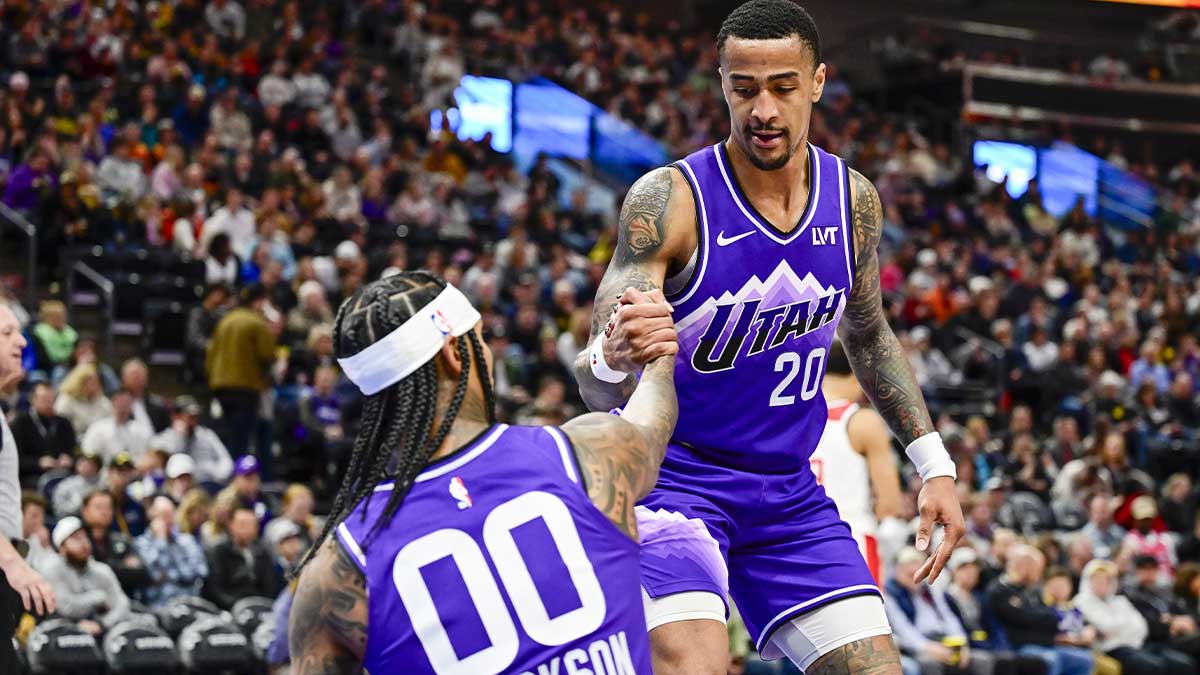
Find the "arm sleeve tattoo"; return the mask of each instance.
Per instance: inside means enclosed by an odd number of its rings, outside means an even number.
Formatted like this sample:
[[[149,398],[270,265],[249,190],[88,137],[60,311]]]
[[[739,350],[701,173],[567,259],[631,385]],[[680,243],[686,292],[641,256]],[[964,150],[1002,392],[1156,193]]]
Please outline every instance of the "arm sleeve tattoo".
[[[289,622],[289,649],[295,675],[344,675],[361,673],[367,637],[367,598],[364,578],[361,571],[333,539],[329,539],[303,572],[297,585]]]
[[[883,223],[882,211],[878,193],[870,182],[855,170],[850,173],[856,193],[853,206],[853,221],[856,258],[856,271],[853,287],[839,331],[854,372],[868,397],[902,443],[906,444],[934,430],[923,396],[898,340],[887,322],[882,303],[880,280],[880,267],[877,250]]]
[[[626,289],[631,287],[646,292],[661,288],[663,273],[656,273],[655,263],[661,254],[665,238],[665,216],[671,196],[672,180],[669,168],[660,168],[645,175],[631,187],[622,206],[618,226],[618,239],[612,260],[597,290],[589,343],[577,357],[574,369],[583,399],[591,410],[606,411],[623,405],[632,394],[637,379],[632,375],[620,384],[610,384],[595,379],[590,368],[590,344],[611,319],[616,301]],[[666,269],[661,263],[656,269]]]
[[[678,407],[674,386],[674,360],[671,356],[654,360],[645,368],[638,386],[621,417],[603,413],[590,413],[569,422],[562,427],[571,440],[583,472],[589,499],[632,539],[638,539],[633,505],[652,489],[657,480],[658,470],[677,419]]]

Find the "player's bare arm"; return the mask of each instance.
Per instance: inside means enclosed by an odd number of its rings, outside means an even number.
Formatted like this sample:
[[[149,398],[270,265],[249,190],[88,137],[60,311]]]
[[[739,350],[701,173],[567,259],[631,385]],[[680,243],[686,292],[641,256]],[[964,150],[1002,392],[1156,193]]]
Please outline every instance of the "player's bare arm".
[[[866,459],[870,482],[873,491],[875,516],[881,520],[899,515],[902,499],[901,490],[887,425],[875,411],[870,409],[862,409],[850,419],[847,428],[847,433],[854,448],[863,454]]]
[[[631,187],[622,206],[618,224],[618,239],[612,260],[597,290],[589,342],[577,358],[574,369],[583,399],[591,410],[606,411],[622,406],[632,394],[637,381],[636,372],[655,357],[675,354],[677,346],[670,306],[664,299],[662,287],[669,272],[684,266],[696,245],[694,201],[685,181],[678,171],[663,167],[646,174]],[[614,370],[629,374],[621,383],[611,383],[600,380],[592,373],[591,346],[600,333],[606,333],[603,350],[605,361]]]
[[[879,260],[877,250],[883,223],[881,203],[873,184],[858,172],[850,171],[856,268],[852,289],[839,331],[854,373],[870,400],[896,436],[907,445],[935,430],[919,386],[897,338],[887,322],[882,303]],[[917,535],[917,547],[923,550],[928,546],[933,523],[944,525],[944,539],[935,553],[918,572],[918,577],[936,579],[964,530],[964,521],[951,477],[944,476],[928,479],[918,498],[921,520]]]
[[[364,575],[333,539],[328,539],[304,570],[299,580],[290,614],[289,645],[294,675],[336,675],[361,673],[367,637],[367,598]]]
[[[678,407],[674,385],[674,357],[664,355],[646,366],[634,392],[620,417],[605,413],[591,413],[572,420],[561,427],[572,442],[577,457],[584,472],[589,499],[626,534],[636,540],[638,536],[633,506],[652,489],[657,480],[659,468],[678,416]]]

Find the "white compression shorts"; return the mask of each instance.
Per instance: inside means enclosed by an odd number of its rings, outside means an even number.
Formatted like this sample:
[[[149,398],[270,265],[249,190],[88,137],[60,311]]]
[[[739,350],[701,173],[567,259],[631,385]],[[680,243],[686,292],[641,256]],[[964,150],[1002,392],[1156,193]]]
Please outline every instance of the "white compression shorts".
[[[802,672],[824,655],[852,642],[870,637],[892,634],[881,599],[878,595],[861,595],[837,601],[801,615],[779,626],[772,634],[762,649],[762,658],[770,660],[788,657]],[[643,589],[643,598],[648,630],[670,623],[689,620],[711,620],[726,624],[726,609],[723,600],[715,594],[706,592],[686,592],[651,599]]]

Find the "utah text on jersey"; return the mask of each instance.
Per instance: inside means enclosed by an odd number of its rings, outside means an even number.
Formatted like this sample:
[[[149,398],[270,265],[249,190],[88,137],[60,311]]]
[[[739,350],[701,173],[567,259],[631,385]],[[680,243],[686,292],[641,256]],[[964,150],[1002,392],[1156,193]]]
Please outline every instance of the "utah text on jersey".
[[[682,344],[685,337],[699,336],[690,362],[697,372],[707,374],[732,369],[744,351],[747,358],[784,346],[789,340],[799,338],[830,323],[836,319],[846,299],[846,288],[823,287],[810,272],[802,279],[783,260],[764,282],[754,275],[736,294],[726,293],[719,298],[710,298],[691,314],[677,322],[677,330]],[[814,234],[824,228],[814,228]]]

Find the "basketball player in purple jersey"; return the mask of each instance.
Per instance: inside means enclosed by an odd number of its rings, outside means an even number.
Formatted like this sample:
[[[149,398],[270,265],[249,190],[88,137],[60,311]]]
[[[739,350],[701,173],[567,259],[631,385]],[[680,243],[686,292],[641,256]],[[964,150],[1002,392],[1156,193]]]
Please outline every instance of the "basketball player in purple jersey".
[[[900,666],[878,591],[846,524],[815,479],[807,461],[823,432],[828,414],[820,386],[831,341],[837,331],[866,394],[906,448],[923,479],[917,547],[927,549],[934,523],[945,525],[945,539],[916,576],[936,578],[962,534],[964,521],[955,493],[955,468],[935,431],[918,386],[882,310],[877,247],[883,222],[878,194],[870,182],[839,159],[807,142],[812,105],[820,99],[825,80],[817,29],[809,13],[789,0],[751,0],[728,15],[717,38],[721,83],[732,121],[729,139],[642,177],[629,191],[621,212],[617,248],[597,295],[591,341],[575,366],[583,397],[593,411],[620,407],[636,384],[640,365],[678,341],[676,377],[680,418],[654,490],[638,507],[643,583],[657,675],[706,675],[726,672],[725,597],[731,596],[765,659],[787,657],[806,673],[900,673]]]
[[[558,428],[510,426],[493,422],[492,355],[481,339],[480,315],[460,292],[429,272],[399,274],[365,286],[339,309],[334,338],[343,372],[365,393],[363,422],[344,481],[322,535],[307,555],[290,614],[289,641],[294,673],[306,675],[339,673],[477,675],[592,672],[596,675],[648,675],[652,668],[641,593],[634,503],[650,491],[678,413],[673,382],[674,347],[659,346],[664,356],[647,364],[622,417],[598,413],[581,416]]]

